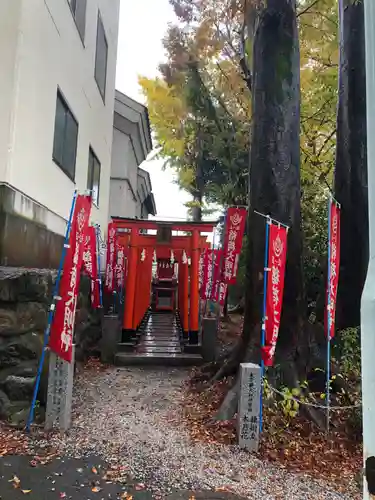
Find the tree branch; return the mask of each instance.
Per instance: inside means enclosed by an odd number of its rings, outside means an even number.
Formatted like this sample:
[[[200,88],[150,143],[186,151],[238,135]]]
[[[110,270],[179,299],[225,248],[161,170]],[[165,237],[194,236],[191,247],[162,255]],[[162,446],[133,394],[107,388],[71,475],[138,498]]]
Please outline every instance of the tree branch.
[[[320,0],[316,0],[311,3],[313,4],[311,4],[298,13],[297,14],[297,18],[306,13],[310,11],[315,5],[319,3]]]
[[[253,78],[251,70],[247,64],[246,55],[245,44],[246,42],[245,37],[246,19],[245,15],[243,21],[241,28],[240,39],[240,47],[241,51],[240,56],[240,65],[243,75],[245,81],[248,88],[251,93],[252,91],[252,80]],[[247,3],[245,0],[245,12],[247,8]]]
[[[323,60],[316,57],[314,57],[310,55],[311,56],[309,56],[312,61],[317,62],[317,63],[329,68],[338,68],[338,64],[334,63],[333,63],[330,61],[323,61]]]
[[[247,65],[245,57],[242,57],[239,62],[243,77],[244,80],[250,92],[252,92],[252,75]]]
[[[219,62],[216,63],[216,64],[219,70],[224,77],[227,81],[229,83],[230,87],[233,92],[235,97],[238,104],[245,113],[247,113],[247,109],[246,109],[241,101],[238,96],[238,93],[234,90],[232,85],[227,75],[221,66]]]
[[[225,44],[231,49],[232,53],[228,50],[224,48],[226,55],[234,62],[239,63],[240,69],[241,69],[242,77],[246,84],[251,93],[252,81],[252,77],[251,72],[247,65],[245,56],[244,49],[241,48],[241,53],[243,50],[243,54],[238,52],[234,46],[229,38],[225,35],[217,24],[215,26],[217,31],[223,39]],[[239,59],[236,61],[237,57]]]
[[[308,116],[301,119],[301,123],[304,123],[309,120],[312,119],[321,113],[327,104],[329,104],[334,98],[333,96],[331,97],[325,101],[319,109],[311,115]]]
[[[336,128],[334,128],[332,132],[326,137],[324,143],[323,141],[323,145],[320,148],[317,154],[317,157],[319,157],[322,152],[327,144],[332,138],[335,134],[336,132]]]

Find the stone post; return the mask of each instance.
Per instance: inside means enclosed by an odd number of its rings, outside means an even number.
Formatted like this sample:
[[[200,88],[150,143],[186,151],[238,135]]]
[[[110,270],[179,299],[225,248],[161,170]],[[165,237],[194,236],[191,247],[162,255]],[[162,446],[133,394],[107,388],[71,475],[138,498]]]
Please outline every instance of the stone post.
[[[240,389],[238,415],[238,443],[240,448],[250,451],[257,451],[259,444],[259,427],[260,405],[261,370],[260,366],[252,363],[242,363],[240,366]]]
[[[47,394],[47,404],[45,424],[45,430],[49,431],[57,427],[63,432],[67,431],[71,424],[72,395],[73,389],[74,369],[75,347],[73,344],[72,363],[68,363],[57,356],[54,352],[50,352],[49,361],[48,389]]]
[[[114,363],[114,358],[117,351],[117,345],[121,340],[121,331],[122,333],[121,321],[117,315],[104,315],[102,325],[101,353],[101,360],[103,363],[112,364]]]
[[[202,355],[204,362],[209,363],[217,360],[217,341],[218,325],[218,321],[216,317],[204,317],[202,321]]]

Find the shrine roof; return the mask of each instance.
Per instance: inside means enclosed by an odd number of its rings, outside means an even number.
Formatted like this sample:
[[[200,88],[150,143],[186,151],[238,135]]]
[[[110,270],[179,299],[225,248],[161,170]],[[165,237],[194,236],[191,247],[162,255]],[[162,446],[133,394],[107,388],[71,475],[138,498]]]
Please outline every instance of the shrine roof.
[[[129,229],[133,227],[136,227],[140,229],[147,229],[154,230],[161,226],[167,226],[176,231],[190,231],[198,229],[202,232],[212,232],[214,227],[218,226],[219,220],[211,221],[202,221],[198,222],[192,221],[177,221],[169,220],[167,221],[131,218],[112,216],[112,219],[118,228]]]

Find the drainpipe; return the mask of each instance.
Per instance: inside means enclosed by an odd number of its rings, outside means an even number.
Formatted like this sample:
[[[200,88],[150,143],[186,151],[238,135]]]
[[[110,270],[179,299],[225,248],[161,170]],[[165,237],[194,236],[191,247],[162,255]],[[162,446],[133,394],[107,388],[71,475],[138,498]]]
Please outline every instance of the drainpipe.
[[[363,442],[365,475],[363,483],[363,500],[375,500],[375,362],[375,265],[375,141],[368,139],[367,145],[368,179],[369,234],[369,265],[361,303],[361,341],[362,375],[363,425]],[[366,62],[367,123],[367,137],[371,137],[375,130],[375,0],[364,0],[365,30]]]

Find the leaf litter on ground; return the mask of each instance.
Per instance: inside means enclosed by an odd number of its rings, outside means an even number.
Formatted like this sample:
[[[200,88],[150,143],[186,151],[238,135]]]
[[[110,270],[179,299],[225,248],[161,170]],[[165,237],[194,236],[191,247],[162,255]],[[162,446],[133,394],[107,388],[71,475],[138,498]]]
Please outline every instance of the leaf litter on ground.
[[[186,424],[186,429],[193,441],[197,442],[232,444],[236,442],[236,419],[226,422],[215,421],[213,417],[232,380],[228,379],[215,383],[208,391],[203,391],[194,384],[187,384],[181,393],[184,397],[178,410],[175,414],[171,413],[171,421],[179,412],[184,411],[183,420]],[[276,416],[270,415],[266,412],[265,421],[265,431],[260,452],[258,456],[271,462],[277,462],[283,468],[289,468],[316,476],[324,477],[318,463],[316,471],[306,460],[301,462],[300,452],[304,439],[295,439],[299,444],[292,454],[293,446],[289,443],[291,429],[285,430],[284,439],[290,449],[280,457],[277,450],[281,442],[280,437],[274,436],[270,431]],[[53,442],[58,450],[60,446],[60,439],[56,433],[45,434],[39,430],[33,433],[34,437],[41,437],[44,444],[42,450],[37,449],[38,438],[29,440],[28,436],[0,424],[0,431],[7,432],[10,442],[18,443],[14,446],[15,454],[31,454],[37,465],[61,454],[50,447],[46,447],[46,441],[49,446],[49,437],[55,435]],[[125,465],[111,465],[105,470],[100,470],[100,476],[106,481],[126,484],[129,477],[129,467]],[[103,367],[98,361],[92,361],[83,369],[79,367],[85,384],[96,383],[90,374],[95,373],[98,377],[102,377]],[[227,484],[227,479],[232,477],[225,475],[222,485],[216,485],[217,491],[234,492],[231,485]],[[78,429],[85,428],[85,420],[80,424],[80,411],[75,413],[75,424]],[[74,449],[79,449],[81,445],[76,435]],[[311,448],[315,441],[309,434],[308,445]],[[336,489],[346,489],[345,484],[339,485],[334,480]],[[91,436],[83,433],[82,444]],[[271,435],[270,444],[265,443],[268,433]],[[118,455],[114,447],[110,452],[111,456]],[[249,470],[248,475],[252,482],[254,474]],[[65,492],[60,492],[60,498],[66,498]],[[323,461],[330,464],[330,460],[324,457]],[[361,456],[357,449],[355,456]],[[341,472],[341,458],[338,458]],[[357,498],[353,493],[351,499]],[[178,427],[182,426],[180,419]],[[165,414],[167,418],[169,409]],[[107,375],[103,374],[105,380]]]
[[[281,467],[294,472],[308,474],[315,478],[323,478],[332,484],[338,492],[344,492],[353,487],[353,479],[362,469],[362,444],[348,433],[346,425],[348,412],[343,411],[335,413],[332,417],[332,429],[328,436],[306,419],[300,416],[292,418],[286,426],[285,418],[279,410],[272,408],[264,408],[264,429],[261,436],[259,453],[256,455],[261,459],[276,463]],[[234,381],[233,377],[218,381],[208,387],[203,386],[201,380],[203,374],[199,368],[192,372],[190,380],[185,387],[184,416],[183,420],[187,425],[191,438],[195,441],[226,444],[237,444],[237,414],[229,421],[219,421],[214,418],[228,390],[232,385]],[[221,322],[220,339],[223,345],[230,345],[233,339],[238,337],[242,323],[238,320],[230,323]]]

